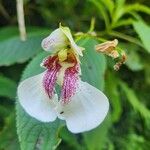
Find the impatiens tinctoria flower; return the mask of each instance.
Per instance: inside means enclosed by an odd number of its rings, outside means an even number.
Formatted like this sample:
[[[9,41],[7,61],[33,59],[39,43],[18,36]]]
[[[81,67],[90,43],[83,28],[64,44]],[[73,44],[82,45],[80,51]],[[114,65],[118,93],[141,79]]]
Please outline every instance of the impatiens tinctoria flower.
[[[81,81],[80,77],[81,73],[80,63],[79,59],[79,55],[82,56],[82,52],[84,48],[78,46],[74,41],[71,34],[69,28],[60,26],[59,28],[54,31],[47,37],[42,41],[42,46],[44,50],[51,52],[51,56],[46,57],[40,65],[45,68],[44,72],[35,76],[29,78],[21,82],[18,87],[18,95],[20,103],[27,113],[38,120],[44,122],[50,122],[54,121],[57,117],[61,119],[66,121],[66,124],[69,130],[74,133],[78,133],[90,130],[98,126],[104,119],[108,112],[109,104],[106,96],[102,92],[91,85],[85,82]],[[60,85],[61,89],[61,93],[59,94],[56,92],[55,87],[56,84]]]

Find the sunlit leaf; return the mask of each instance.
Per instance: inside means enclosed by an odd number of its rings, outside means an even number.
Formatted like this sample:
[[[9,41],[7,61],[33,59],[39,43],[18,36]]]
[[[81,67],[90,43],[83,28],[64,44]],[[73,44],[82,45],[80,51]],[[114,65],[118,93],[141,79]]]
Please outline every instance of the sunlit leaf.
[[[125,13],[131,13],[131,11],[136,11],[143,12],[149,14],[150,14],[150,8],[145,5],[139,4],[140,3],[136,3],[134,4],[130,5],[132,4],[128,5],[126,5],[125,8]]]
[[[134,28],[137,33],[139,36],[145,47],[148,52],[150,52],[150,46],[149,42],[150,36],[150,28],[147,24],[142,21],[137,21],[133,23]]]

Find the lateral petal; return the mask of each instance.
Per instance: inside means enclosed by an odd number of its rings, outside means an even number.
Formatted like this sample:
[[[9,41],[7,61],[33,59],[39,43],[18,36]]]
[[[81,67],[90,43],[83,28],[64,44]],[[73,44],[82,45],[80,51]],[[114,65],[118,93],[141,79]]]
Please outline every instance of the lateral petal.
[[[23,81],[19,84],[17,93],[18,95],[19,101],[22,106],[27,113],[31,116],[35,118],[40,121],[47,122],[53,121],[55,120],[57,116],[55,112],[54,108],[58,100],[58,99],[57,95],[55,95],[51,98],[53,99],[49,99],[49,97],[45,91],[43,84],[43,77],[45,72],[40,74],[29,78]]]
[[[103,121],[107,114],[109,107],[109,103],[107,97],[99,90],[89,84],[85,82],[80,81],[80,84],[76,93],[68,104],[65,104],[59,103],[56,110],[57,110],[58,116],[61,120],[62,119],[66,120],[66,123],[69,130],[74,133],[78,133],[91,130],[92,129],[96,127]]]

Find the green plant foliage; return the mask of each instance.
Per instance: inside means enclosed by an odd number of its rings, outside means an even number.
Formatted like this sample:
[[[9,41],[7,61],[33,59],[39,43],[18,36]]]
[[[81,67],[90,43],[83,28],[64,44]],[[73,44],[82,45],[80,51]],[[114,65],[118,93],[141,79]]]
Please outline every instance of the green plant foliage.
[[[127,60],[125,66],[126,64],[128,68],[133,71],[138,71],[142,70],[144,66],[143,63],[143,62],[138,52],[141,51],[137,45],[131,44],[120,43],[119,46],[126,51],[127,55]]]
[[[3,76],[0,76],[0,96],[4,96],[10,98],[15,98],[16,94],[16,88],[17,86],[15,82],[10,79]]]
[[[135,30],[138,34],[144,45],[147,51],[150,52],[150,46],[149,42],[150,36],[150,28],[147,24],[142,21],[136,21],[138,22],[134,22],[133,25]]]
[[[26,41],[21,41],[19,37],[17,36],[12,37],[6,40],[4,40],[1,42],[0,43],[0,66],[7,66],[11,65],[15,63],[22,63],[26,61],[30,58],[34,56],[36,54],[41,51],[41,44],[40,46],[41,41],[46,35],[47,32],[44,29],[43,31],[33,32],[28,34],[28,37]]]
[[[102,125],[101,125],[95,129],[89,132],[85,133],[83,133],[84,141],[87,148],[87,150],[102,150],[106,147],[109,147],[107,146],[106,145],[108,133],[108,129],[109,129],[111,125],[109,116],[108,116],[105,121],[104,121]]]
[[[118,122],[121,116],[122,112],[122,104],[120,99],[120,95],[118,90],[118,86],[117,79],[114,74],[113,74],[110,72],[108,72],[106,78],[106,84],[105,86],[106,92],[110,100],[111,105],[113,110],[112,109],[111,118],[113,122]]]
[[[15,150],[19,150],[19,143],[17,139],[16,129],[15,124],[15,114],[13,110],[9,116],[5,118],[5,126],[0,132],[0,149]]]
[[[150,9],[148,0],[138,0],[134,1],[124,0],[87,0],[83,1],[79,0],[59,0],[55,1],[47,0],[38,0],[34,1],[28,0],[24,0],[24,12],[27,35],[27,40],[24,42],[20,40],[17,20],[16,7],[16,3],[13,1],[0,0],[0,13],[1,17],[0,24],[0,150],[51,150],[55,149],[62,150],[149,150],[150,144],[150,104],[149,100],[150,94],[150,54],[149,56],[150,48]],[[41,40],[49,34],[53,30],[57,28],[60,21],[64,26],[68,26],[73,32],[79,45],[87,49],[83,51],[84,57],[81,57],[82,80],[87,82],[103,91],[108,97],[110,105],[109,114],[102,124],[94,130],[80,134],[73,134],[66,128],[64,121],[57,120],[52,123],[42,123],[30,117],[23,109],[20,105],[18,100],[16,100],[16,120],[14,110],[15,104],[14,99],[16,96],[16,85],[19,81],[40,73],[45,70],[39,66],[43,58],[51,54],[42,51],[41,44]],[[109,58],[95,51],[94,47],[97,43],[118,38],[119,43],[117,48],[124,50],[127,54],[127,61],[117,72],[113,70],[113,65],[119,60]],[[22,70],[24,72],[20,80]],[[31,58],[31,63],[27,63]],[[17,123],[15,126],[15,119]],[[17,125],[17,134],[16,128]]]
[[[150,110],[146,108],[146,106],[140,102],[140,101],[137,97],[134,91],[125,84],[126,83],[120,82],[120,85],[123,90],[125,93],[127,97],[127,98],[135,110],[139,112],[145,119],[150,121]]]

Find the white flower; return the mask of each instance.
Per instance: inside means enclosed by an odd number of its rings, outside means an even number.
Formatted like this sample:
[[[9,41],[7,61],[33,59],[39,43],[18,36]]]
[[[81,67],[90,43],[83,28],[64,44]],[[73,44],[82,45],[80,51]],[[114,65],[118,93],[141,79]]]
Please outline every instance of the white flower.
[[[66,124],[69,130],[74,133],[78,133],[90,130],[98,126],[104,119],[108,111],[109,105],[108,101],[105,95],[100,91],[94,87],[85,82],[80,81],[76,92],[72,97],[69,103],[64,104],[61,100],[59,102],[56,94],[50,99],[48,95],[45,91],[43,84],[43,79],[44,73],[40,74],[25,80],[21,82],[18,88],[18,96],[21,104],[27,113],[31,116],[43,122],[50,122],[54,121],[57,117],[66,121]]]
[[[103,121],[107,114],[109,107],[108,99],[102,92],[89,84],[85,82],[81,81],[80,77],[81,71],[79,59],[79,54],[77,50],[82,49],[77,46],[74,42],[71,34],[69,28],[61,27],[63,31],[69,40],[70,44],[70,47],[66,44],[66,40],[60,36],[61,40],[59,43],[57,39],[59,36],[60,29],[55,30],[50,36],[54,37],[58,34],[57,38],[54,38],[56,43],[48,45],[46,48],[56,52],[53,55],[48,57],[43,61],[42,66],[46,68],[44,72],[38,75],[29,78],[21,82],[18,87],[18,96],[20,103],[27,113],[38,120],[44,122],[50,122],[54,121],[57,117],[66,121],[66,124],[69,130],[74,133],[78,133],[91,130],[99,125]],[[55,85],[57,82],[61,88],[60,98],[59,99],[55,89]],[[65,49],[56,49],[58,51],[55,51],[56,46],[57,48],[63,45]]]

